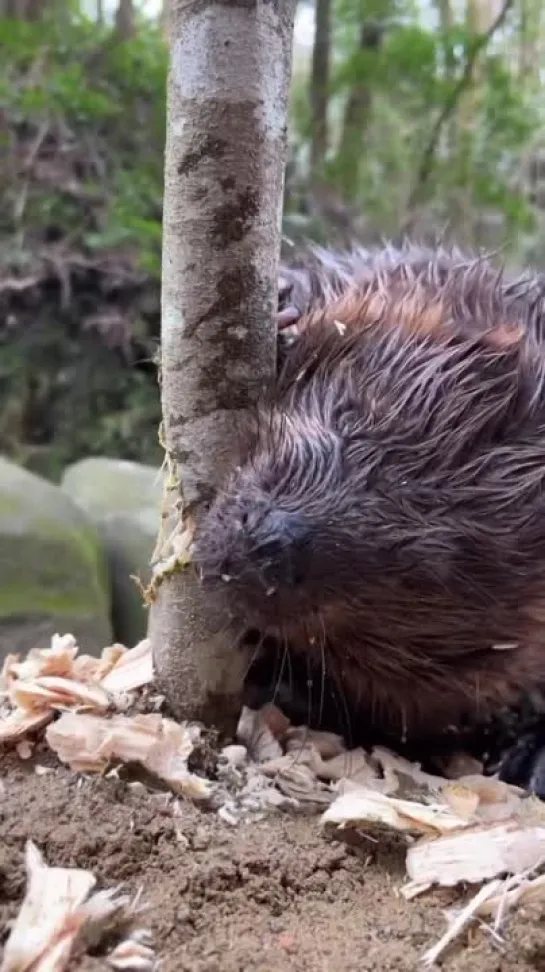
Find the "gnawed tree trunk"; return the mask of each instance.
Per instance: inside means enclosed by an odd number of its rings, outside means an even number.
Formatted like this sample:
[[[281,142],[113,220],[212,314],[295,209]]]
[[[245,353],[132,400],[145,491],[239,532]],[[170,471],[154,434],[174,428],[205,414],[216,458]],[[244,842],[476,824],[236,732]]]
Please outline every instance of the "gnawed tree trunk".
[[[221,479],[231,469],[236,457],[236,424],[243,410],[254,403],[274,374],[276,359],[275,316],[283,186],[287,143],[287,112],[295,0],[228,2],[218,0],[173,0],[169,14],[170,60],[163,230],[161,387],[166,451],[178,480],[183,523],[190,529],[206,509]],[[227,734],[235,730],[247,661],[235,646],[241,627],[233,628],[226,602],[206,597],[193,570],[178,563],[163,576],[150,615],[149,630],[153,648],[156,677],[176,715],[212,723]]]
[[[327,148],[328,139],[327,118],[331,38],[331,0],[316,0],[316,16],[310,87],[311,115],[312,130],[311,135],[311,169],[314,177],[323,164]]]

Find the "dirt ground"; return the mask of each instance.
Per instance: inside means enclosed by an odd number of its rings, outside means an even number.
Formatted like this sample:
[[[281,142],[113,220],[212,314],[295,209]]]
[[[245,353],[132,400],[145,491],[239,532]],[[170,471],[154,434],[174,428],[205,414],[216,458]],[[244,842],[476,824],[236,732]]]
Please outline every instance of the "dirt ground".
[[[102,885],[111,887],[123,882],[135,892],[140,886],[151,907],[147,917],[163,972],[342,972],[418,969],[421,953],[438,939],[446,927],[441,909],[461,900],[457,891],[436,891],[407,904],[395,891],[404,882],[403,849],[395,843],[371,843],[356,850],[326,839],[319,831],[317,816],[296,816],[280,810],[260,821],[230,826],[211,813],[113,777],[83,778],[59,765],[52,753],[40,748],[30,761],[21,761],[15,754],[0,756],[0,775],[6,790],[0,801],[0,924],[3,943],[24,894],[23,846],[29,837],[37,844],[50,865],[91,868]],[[519,911],[509,924],[506,947],[501,951],[481,928],[450,949],[442,964],[453,972],[545,971],[545,917],[542,906]],[[108,967],[100,955],[79,960],[74,967],[82,972],[98,972]],[[34,762],[52,767],[47,775],[36,775]]]

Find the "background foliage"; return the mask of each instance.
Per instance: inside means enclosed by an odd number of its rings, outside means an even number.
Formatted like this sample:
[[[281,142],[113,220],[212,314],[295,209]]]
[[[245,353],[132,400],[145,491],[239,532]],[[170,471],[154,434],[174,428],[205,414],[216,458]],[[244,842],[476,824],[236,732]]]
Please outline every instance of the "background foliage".
[[[157,9],[154,16],[127,0],[112,9],[99,0],[90,7],[72,0],[0,0],[0,196],[0,450],[56,479],[66,462],[94,453],[156,462],[159,403],[153,359],[159,339],[159,289],[166,66],[165,15]],[[541,266],[545,258],[545,121],[542,71],[545,17],[540,0],[300,0],[299,22],[317,21],[314,41],[296,47],[291,105],[291,146],[286,188],[285,250],[308,238],[342,244],[357,238],[365,243],[408,234],[433,241],[438,232],[470,247],[502,248],[507,261]]]

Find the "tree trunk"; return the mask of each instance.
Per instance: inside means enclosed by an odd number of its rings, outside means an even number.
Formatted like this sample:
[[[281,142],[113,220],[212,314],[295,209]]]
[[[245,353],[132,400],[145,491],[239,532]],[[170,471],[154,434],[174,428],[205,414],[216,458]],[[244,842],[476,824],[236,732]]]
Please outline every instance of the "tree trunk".
[[[237,449],[236,427],[242,412],[254,404],[276,371],[276,338],[277,270],[280,251],[282,198],[287,142],[287,115],[295,0],[224,2],[220,0],[173,0],[169,14],[170,56],[163,231],[161,384],[165,449],[177,482],[182,525],[189,529],[204,513],[221,481],[234,465]],[[184,568],[165,572],[151,608],[149,628],[157,680],[177,717],[211,722],[226,734],[233,733],[239,713],[247,660],[237,648],[235,622],[221,597],[206,597],[191,566]]]
[[[540,82],[539,80],[543,39],[543,9],[541,0],[521,0],[520,7],[519,54],[519,77],[527,93],[536,93],[539,89]]]
[[[457,142],[459,158],[458,185],[454,200],[453,225],[456,229],[461,242],[467,246],[472,247],[476,245],[475,230],[475,208],[473,202],[474,145],[483,95],[483,67],[481,59],[477,59],[473,71],[471,84],[460,99],[456,118],[457,124]],[[466,13],[466,24],[468,33],[472,40],[488,31],[494,16],[491,3],[486,0],[467,0]]]
[[[451,86],[455,84],[456,62],[452,42],[452,29],[455,23],[452,7],[451,0],[438,0],[438,5],[444,62],[444,76]],[[445,126],[445,133],[446,153],[449,158],[457,145],[457,120],[455,114],[450,120],[449,124]]]
[[[10,18],[31,22],[40,20],[45,13],[47,5],[45,0],[4,0],[0,5],[0,15]]]
[[[169,32],[169,4],[168,0],[162,0],[159,13],[159,25],[164,37],[168,40]]]
[[[331,16],[331,0],[316,0],[316,19],[310,87],[311,115],[312,128],[311,135],[311,169],[314,175],[323,164],[327,148],[328,137],[327,124],[328,90],[329,81],[331,34],[330,28]]]
[[[117,35],[121,41],[126,41],[133,37],[135,33],[135,16],[133,0],[119,0],[115,18],[115,27]]]
[[[358,188],[364,144],[365,132],[369,119],[371,107],[371,94],[368,82],[364,80],[354,84],[350,91],[346,102],[338,154],[342,169],[343,196],[346,202],[350,203],[354,199]],[[359,51],[378,51],[382,41],[384,27],[379,23],[364,23],[361,28]]]

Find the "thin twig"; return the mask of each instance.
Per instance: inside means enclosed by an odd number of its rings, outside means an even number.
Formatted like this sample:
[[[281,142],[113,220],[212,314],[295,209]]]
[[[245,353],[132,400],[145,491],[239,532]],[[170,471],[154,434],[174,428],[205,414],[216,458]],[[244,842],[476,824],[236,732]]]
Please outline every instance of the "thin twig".
[[[505,0],[501,10],[486,32],[482,33],[475,41],[468,53],[464,70],[460,79],[451,92],[450,97],[446,100],[433,128],[427,145],[422,156],[415,185],[410,194],[407,208],[410,215],[418,201],[422,191],[428,181],[432,171],[434,158],[439,140],[444,126],[454,112],[461,96],[471,82],[475,65],[478,57],[481,52],[489,43],[496,32],[503,24],[509,11],[513,4],[513,0]]]
[[[27,172],[31,170],[42,146],[50,130],[50,121],[46,120],[41,125],[35,139],[23,164],[23,171]]]

